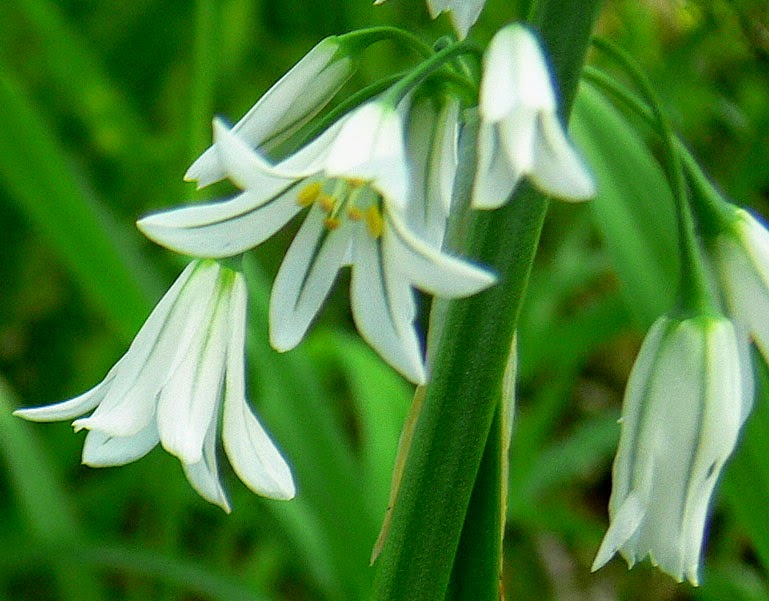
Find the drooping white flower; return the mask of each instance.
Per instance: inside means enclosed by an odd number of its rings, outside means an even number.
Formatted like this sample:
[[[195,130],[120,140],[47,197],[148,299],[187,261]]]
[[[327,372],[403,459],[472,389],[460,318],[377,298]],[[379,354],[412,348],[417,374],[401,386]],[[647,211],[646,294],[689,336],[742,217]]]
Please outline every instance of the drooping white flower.
[[[407,150],[409,163],[412,169],[411,178],[411,198],[407,205],[406,218],[409,227],[423,239],[433,246],[441,248],[452,203],[453,188],[458,166],[458,138],[460,126],[460,101],[454,96],[445,97],[421,96],[414,99],[409,109],[407,123]]]
[[[653,325],[643,344],[629,380],[624,401],[620,442],[613,469],[613,485],[609,508],[611,523],[593,564],[594,571],[602,566],[619,551],[631,566],[648,555],[652,563],[680,581],[686,578],[696,586],[709,502],[723,466],[735,447],[740,429],[750,411],[753,389],[749,356],[744,337],[738,335],[732,322],[724,318],[703,315],[681,320],[663,317]]]
[[[242,274],[215,261],[193,261],[183,272],[155,308],[125,354],[98,385],[80,396],[54,405],[17,410],[14,414],[33,421],[54,421],[71,419],[92,412],[74,421],[75,430],[88,429],[83,451],[83,463],[96,467],[122,465],[138,459],[159,444],[181,460],[187,479],[201,496],[229,512],[229,504],[219,478],[216,455],[220,421],[222,443],[233,469],[243,482],[256,493],[276,499],[290,499],[296,493],[289,468],[250,408],[245,395],[244,352],[246,320],[246,285]]]
[[[731,210],[731,219],[722,221],[723,229],[711,241],[711,255],[716,267],[716,273],[723,291],[730,316],[742,325],[755,342],[765,361],[769,362],[769,231],[756,219],[743,209],[728,205]]]
[[[484,56],[479,106],[481,121],[478,142],[478,163],[473,192],[473,207],[486,209],[497,208],[507,201],[522,178],[527,177],[542,192],[563,200],[579,201],[591,198],[596,192],[593,177],[566,134],[557,114],[557,103],[552,79],[542,50],[533,32],[523,25],[509,25],[495,34]]]
[[[316,115],[336,94],[357,69],[357,62],[338,37],[329,37],[320,42],[263,95],[260,99],[234,126],[234,131],[252,147],[274,147],[288,138]],[[200,188],[223,179],[225,175],[213,145],[201,155],[189,168],[185,175],[185,180],[197,182]]]
[[[354,319],[363,337],[392,365],[413,382],[422,383],[426,378],[418,336],[414,326],[416,310],[412,287],[444,297],[468,296],[494,283],[494,277],[485,270],[437,250],[410,230],[403,218],[409,199],[409,172],[404,150],[402,116],[389,106],[376,102],[360,107],[306,147],[276,166],[270,165],[230,130],[217,123],[216,135],[219,157],[232,181],[245,191],[230,201],[192,206],[149,216],[137,224],[149,238],[176,251],[196,256],[219,257],[237,254],[260,244],[306,206],[311,209],[286,255],[274,284],[270,307],[270,335],[273,346],[280,351],[290,350],[300,342],[332,286],[340,267],[352,266],[351,303]]]
[[[477,20],[485,4],[485,0],[427,0],[427,6],[431,17],[434,19],[444,12],[448,12],[450,16],[452,23],[460,39],[464,39],[472,26]],[[374,4],[382,4],[385,0],[375,0]]]

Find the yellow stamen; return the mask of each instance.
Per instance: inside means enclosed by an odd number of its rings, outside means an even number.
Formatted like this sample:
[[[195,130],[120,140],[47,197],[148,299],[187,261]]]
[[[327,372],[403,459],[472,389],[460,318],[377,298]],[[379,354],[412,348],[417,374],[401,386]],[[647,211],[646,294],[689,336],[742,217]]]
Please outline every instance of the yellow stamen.
[[[346,181],[349,186],[354,189],[357,188],[361,188],[367,185],[366,180],[359,178],[348,178]]]
[[[337,202],[336,198],[332,196],[325,194],[320,195],[318,200],[321,207],[325,212],[330,213],[335,209]]]
[[[339,219],[331,217],[329,217],[324,220],[324,224],[327,229],[332,231],[337,229],[341,226]]]
[[[373,238],[378,239],[382,234],[384,226],[384,220],[377,206],[371,205],[366,210],[365,217],[367,229],[368,232]]]
[[[359,221],[363,218],[363,214],[361,210],[357,207],[353,206],[348,209],[347,213],[349,218],[354,221]]]
[[[302,188],[298,193],[296,202],[299,206],[306,207],[310,205],[316,201],[320,195],[323,187],[321,182],[313,182]]]

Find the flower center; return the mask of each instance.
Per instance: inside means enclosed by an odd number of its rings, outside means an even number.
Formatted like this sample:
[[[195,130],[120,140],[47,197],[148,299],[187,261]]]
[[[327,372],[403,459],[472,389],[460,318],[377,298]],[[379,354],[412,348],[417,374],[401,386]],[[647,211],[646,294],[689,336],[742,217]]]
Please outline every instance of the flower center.
[[[384,219],[381,208],[381,196],[371,188],[365,180],[354,178],[334,178],[323,181],[318,181],[307,184],[299,190],[296,201],[299,206],[306,207],[317,203],[326,214],[324,225],[329,230],[339,229],[345,218],[355,222],[363,222],[369,235],[375,239],[381,237],[384,227]]]

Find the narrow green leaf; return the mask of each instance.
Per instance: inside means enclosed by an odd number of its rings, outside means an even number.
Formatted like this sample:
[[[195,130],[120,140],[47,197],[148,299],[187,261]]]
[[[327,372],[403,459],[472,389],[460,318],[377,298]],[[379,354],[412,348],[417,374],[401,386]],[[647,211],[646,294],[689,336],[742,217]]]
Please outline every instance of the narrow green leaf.
[[[73,506],[62,485],[57,479],[50,461],[44,450],[34,440],[29,424],[11,414],[17,406],[12,392],[4,380],[0,379],[0,455],[10,477],[12,489],[18,500],[19,507],[26,519],[31,540],[46,545],[55,545],[67,547],[82,538]],[[54,573],[63,599],[67,601],[98,601],[102,598],[95,580],[87,569],[72,573],[72,555],[65,555],[54,566]]]
[[[660,315],[672,306],[677,283],[677,235],[673,199],[663,173],[644,142],[621,114],[591,86],[582,85],[576,101],[571,127],[574,138],[584,152],[598,180],[599,195],[589,203],[597,226],[611,255],[622,284],[621,289],[629,306],[643,327],[647,327]]]
[[[43,66],[50,85],[79,119],[88,132],[88,136],[102,153],[109,156],[118,156],[121,162],[139,169],[139,159],[148,139],[146,127],[120,91],[108,78],[98,60],[98,55],[67,21],[58,3],[47,0],[19,0],[13,3],[0,3],[0,19],[11,19],[23,24],[35,40],[36,62]],[[16,49],[5,47],[0,37],[0,50],[12,54]]]
[[[127,238],[127,232],[112,222],[104,207],[99,206],[93,197],[88,194],[72,171],[62,149],[41,117],[35,111],[33,105],[7,71],[0,66],[0,105],[4,109],[3,124],[0,128],[0,184],[7,188],[11,198],[33,227],[43,235],[90,299],[114,329],[127,340],[131,339],[149,311],[152,298],[158,296],[159,286],[151,268],[140,261],[133,245]]]
[[[212,601],[267,601],[271,598],[263,593],[251,591],[235,577],[215,572],[208,566],[187,559],[132,546],[84,543],[80,542],[65,545],[47,544],[13,537],[9,539],[3,538],[6,548],[14,548],[17,552],[0,554],[0,566],[3,572],[17,571],[26,567],[67,562],[72,570],[100,569],[138,577],[143,580],[152,579]],[[90,593],[84,589],[81,594],[85,596]],[[85,597],[77,596],[73,599],[80,599]]]
[[[351,398],[355,411],[355,425],[360,446],[361,466],[365,483],[363,492],[369,501],[373,515],[384,514],[388,495],[390,477],[393,467],[399,438],[413,393],[412,388],[399,376],[367,345],[358,337],[338,331],[317,332],[308,343],[309,351],[321,361],[324,355],[333,360],[333,365],[344,374],[350,388]]]
[[[270,502],[268,507],[294,537],[297,548],[304,553],[303,542],[310,543],[318,563],[310,566],[329,597],[356,601],[367,595],[372,574],[368,566],[368,557],[375,540],[379,516],[372,514],[362,487],[360,470],[349,436],[334,410],[331,392],[325,389],[322,376],[303,345],[280,355],[269,346],[267,331],[268,284],[257,264],[249,258],[244,263],[250,291],[251,329],[248,344],[249,355],[253,361],[252,396],[259,414],[292,465],[297,483],[297,498],[288,503]],[[302,532],[301,523],[314,523],[313,531]]]

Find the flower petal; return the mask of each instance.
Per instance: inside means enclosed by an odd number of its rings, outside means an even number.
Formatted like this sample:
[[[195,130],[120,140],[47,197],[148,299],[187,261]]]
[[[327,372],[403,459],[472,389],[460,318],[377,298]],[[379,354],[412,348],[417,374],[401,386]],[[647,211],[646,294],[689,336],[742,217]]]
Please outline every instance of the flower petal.
[[[400,218],[393,212],[389,212],[383,239],[388,269],[392,269],[403,275],[408,281],[424,291],[439,296],[449,298],[465,297],[476,293],[496,283],[496,277],[489,271],[443,252],[427,244],[410,232]]]
[[[102,401],[110,386],[120,365],[120,360],[110,371],[102,382],[88,391],[74,398],[50,405],[15,410],[12,415],[33,421],[44,422],[66,420],[80,416],[95,408]]]
[[[478,136],[478,164],[473,185],[472,198],[472,207],[478,209],[494,209],[503,205],[510,197],[523,174],[513,166],[508,159],[505,151],[501,146],[501,141],[496,125],[482,122]]]
[[[192,262],[160,302],[134,340],[125,356],[121,360],[121,366],[104,398],[91,416],[76,420],[72,425],[77,429],[85,428],[99,430],[114,437],[126,437],[134,434],[145,427],[154,418],[156,407],[156,397],[164,383],[163,378],[170,374],[188,346],[200,324],[196,318],[202,315],[216,280],[217,270],[214,262]],[[172,300],[170,307],[166,300]]]
[[[382,240],[370,237],[364,228],[358,228],[356,239],[350,291],[352,312],[357,327],[363,338],[391,365],[413,383],[424,384],[426,377],[420,345],[414,326],[415,305],[410,283],[394,270],[392,265],[386,264],[382,247]]]
[[[178,253],[207,258],[220,258],[238,255],[256,246],[273,235],[303,209],[295,200],[301,182],[297,181],[276,196],[266,199],[258,190],[248,190],[230,200],[189,206],[148,216],[137,222],[139,229],[151,240]]]
[[[484,56],[484,70],[481,85],[479,110],[483,120],[495,122],[511,116],[515,111],[522,109],[555,113],[557,105],[552,81],[546,59],[537,39],[530,29],[524,26],[515,24],[502,28],[492,39]]]
[[[210,422],[203,446],[202,458],[197,463],[191,464],[182,462],[185,475],[192,486],[203,498],[220,507],[226,512],[230,513],[230,505],[220,479],[218,469],[216,453],[216,442],[218,434],[218,420],[215,416]]]
[[[476,22],[484,6],[485,0],[458,0],[452,3],[451,13],[451,20],[460,40],[465,38],[473,24]]]
[[[330,177],[353,178],[368,181],[372,187],[382,194],[386,201],[403,210],[407,206],[409,174],[405,155],[404,134],[401,114],[391,107],[380,102],[372,101],[352,111],[340,130],[330,149],[325,161],[325,174]]]
[[[555,114],[542,114],[540,120],[540,134],[535,139],[533,165],[530,176],[533,182],[544,192],[563,200],[580,201],[589,199],[595,196],[596,188],[593,176],[567,137]]]
[[[138,432],[132,435],[124,437],[115,437],[98,430],[91,430],[85,438],[82,456],[82,462],[91,467],[103,467],[124,465],[134,461],[144,456],[158,444],[159,437],[154,419],[148,425]]]
[[[263,96],[233,128],[236,134],[253,148],[267,144],[277,145],[295,132],[317,114],[333,97],[355,71],[356,63],[346,56],[339,56],[340,45],[334,37],[324,39],[317,45],[277,82]],[[185,180],[198,182],[198,187],[203,187],[224,178],[226,174],[214,144],[197,159],[185,174]]]
[[[454,181],[458,165],[457,146],[460,104],[456,98],[446,99],[441,107],[436,107],[434,98],[419,98],[414,101],[409,112],[407,143],[408,158],[411,169],[411,193],[406,212],[408,225],[433,246],[440,247],[445,233],[447,219],[451,209]]]
[[[290,469],[248,405],[245,396],[245,371],[243,350],[245,343],[246,297],[245,293],[233,294],[230,319],[231,329],[229,339],[230,343],[227,354],[227,364],[222,438],[224,447],[233,469],[240,479],[254,492],[275,499],[292,499],[295,495],[295,488]],[[237,281],[236,286],[245,286],[245,282]]]
[[[605,565],[627,542],[638,531],[647,510],[638,492],[632,490],[624,500],[613,517],[610,526],[605,535],[591,567],[591,571],[596,571]],[[635,561],[631,560],[631,566]]]
[[[235,272],[217,265],[220,273],[216,285],[209,293],[208,305],[197,320],[198,330],[189,342],[182,360],[178,363],[161,390],[157,402],[157,422],[162,444],[166,451],[178,457],[185,464],[195,464],[201,461],[203,453],[203,444],[212,421],[216,421],[217,409],[221,401],[227,348],[230,285],[224,280]]]
[[[270,303],[270,340],[273,347],[281,352],[294,348],[302,339],[329,292],[339,270],[347,259],[351,242],[352,223],[345,221],[339,229],[330,231],[324,226],[325,214],[316,204],[310,211],[285,256],[273,285]]]

